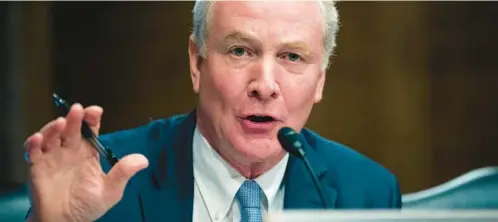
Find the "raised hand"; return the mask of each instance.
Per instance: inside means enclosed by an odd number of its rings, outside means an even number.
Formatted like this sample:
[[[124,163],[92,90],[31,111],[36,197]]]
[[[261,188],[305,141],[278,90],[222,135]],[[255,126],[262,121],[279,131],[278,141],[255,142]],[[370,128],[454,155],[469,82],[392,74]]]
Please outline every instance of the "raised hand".
[[[28,156],[30,178],[32,209],[31,219],[38,222],[94,221],[104,214],[121,199],[125,187],[130,178],[138,172],[148,166],[148,160],[141,154],[132,154],[124,157],[110,170],[108,174],[104,173],[101,167],[97,151],[81,137],[81,125],[83,118],[97,135],[98,134],[103,108],[96,106],[91,106],[84,109],[80,104],[74,104],[65,119],[61,117],[54,120],[45,125],[40,131],[33,134],[26,140],[25,145]]]

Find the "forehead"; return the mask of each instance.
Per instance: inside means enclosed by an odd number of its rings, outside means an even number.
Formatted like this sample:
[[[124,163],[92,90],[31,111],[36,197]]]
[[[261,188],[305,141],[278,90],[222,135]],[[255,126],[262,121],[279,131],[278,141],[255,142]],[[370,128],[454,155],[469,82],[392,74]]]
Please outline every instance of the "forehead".
[[[251,34],[256,33],[268,36],[276,36],[280,38],[289,37],[309,37],[313,36],[321,39],[323,36],[323,31],[324,23],[322,13],[318,1],[228,1],[217,1],[211,9],[209,21],[209,35],[225,35],[235,30]]]

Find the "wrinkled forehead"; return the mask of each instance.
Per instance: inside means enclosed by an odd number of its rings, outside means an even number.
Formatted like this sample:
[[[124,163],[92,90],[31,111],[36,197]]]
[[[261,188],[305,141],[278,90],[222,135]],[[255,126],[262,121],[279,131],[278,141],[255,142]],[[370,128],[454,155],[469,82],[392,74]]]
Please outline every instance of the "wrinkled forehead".
[[[215,34],[224,34],[223,31],[231,32],[231,29],[251,29],[250,25],[259,24],[270,26],[275,29],[285,29],[290,32],[294,31],[301,32],[309,32],[315,34],[319,34],[319,38],[323,37],[324,33],[325,22],[320,5],[318,1],[218,1],[211,6],[209,16],[208,35]],[[249,25],[250,21],[254,24]]]

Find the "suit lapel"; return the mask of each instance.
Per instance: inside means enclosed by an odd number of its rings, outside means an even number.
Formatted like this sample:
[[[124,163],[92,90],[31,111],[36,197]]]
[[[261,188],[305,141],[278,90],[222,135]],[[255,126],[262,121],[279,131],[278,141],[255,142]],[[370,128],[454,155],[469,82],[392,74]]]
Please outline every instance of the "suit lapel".
[[[161,153],[158,161],[152,169],[152,173],[149,180],[150,184],[147,189],[143,189],[140,195],[144,218],[144,222],[164,221],[165,215],[170,222],[192,221],[193,205],[193,191],[194,187],[192,149],[192,140],[196,122],[195,110],[177,125],[172,127],[166,132],[162,132],[161,139]]]
[[[324,208],[325,206],[322,202],[317,190],[313,182],[312,178],[303,161],[300,159],[291,155],[288,163],[284,180],[285,186],[284,205],[284,209],[307,209]],[[328,198],[331,204],[334,209],[337,195],[337,191],[333,186],[331,182],[333,178],[334,171],[327,168],[324,161],[309,144],[301,132],[301,139],[304,145],[304,148],[309,162],[319,180],[324,192],[325,198]]]

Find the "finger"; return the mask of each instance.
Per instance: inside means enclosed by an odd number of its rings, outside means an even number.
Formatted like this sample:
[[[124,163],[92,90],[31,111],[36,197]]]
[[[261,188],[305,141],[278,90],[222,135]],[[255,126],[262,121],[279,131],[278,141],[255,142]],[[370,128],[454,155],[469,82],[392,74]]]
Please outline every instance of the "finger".
[[[83,117],[83,107],[79,104],[75,104],[73,105],[72,105],[69,112],[66,117],[66,126],[62,132],[61,136],[64,141],[64,145],[67,147],[73,146],[73,145],[81,140],[81,128]]]
[[[43,153],[41,149],[42,139],[43,141],[43,136],[41,133],[37,132],[31,136],[27,139],[24,146],[26,150],[25,151],[25,160],[31,165],[38,163],[43,159]]]
[[[39,132],[43,134],[42,135],[46,136],[48,132],[49,135],[53,129],[54,124],[55,124],[60,121],[62,121],[60,120],[65,118],[63,117],[59,117],[56,119],[51,121],[42,127],[39,131]]]
[[[98,133],[100,126],[101,118],[103,113],[103,109],[99,106],[90,106],[84,109],[84,119],[85,121],[95,134],[98,135]]]
[[[131,178],[133,176],[139,171],[147,167],[149,163],[147,159],[143,155],[139,154],[131,154],[124,157],[115,164],[110,170],[106,179],[106,188],[112,190],[116,190],[120,192],[123,192],[126,185]]]
[[[64,129],[66,122],[65,118],[61,117],[60,117],[55,120],[52,121],[43,127],[40,131],[43,137],[42,147],[42,151],[44,152],[48,152],[49,151],[53,148],[58,147],[61,145],[61,141],[60,137],[61,133]]]

